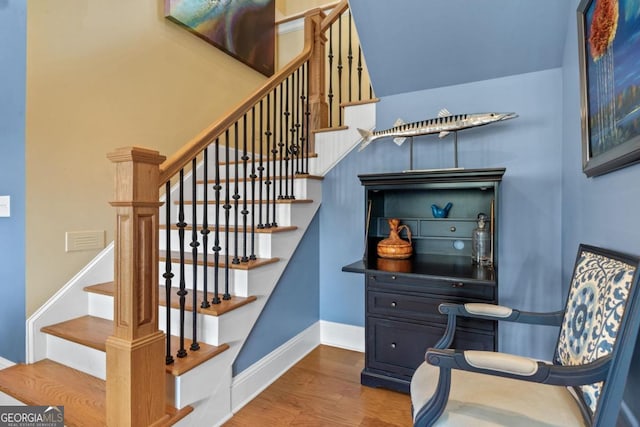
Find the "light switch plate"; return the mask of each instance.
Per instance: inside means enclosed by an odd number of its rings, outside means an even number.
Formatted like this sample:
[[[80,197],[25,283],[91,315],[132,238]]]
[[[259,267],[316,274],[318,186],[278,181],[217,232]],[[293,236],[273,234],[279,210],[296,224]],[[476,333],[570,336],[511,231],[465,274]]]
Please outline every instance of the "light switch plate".
[[[10,196],[0,196],[0,217],[10,217]]]

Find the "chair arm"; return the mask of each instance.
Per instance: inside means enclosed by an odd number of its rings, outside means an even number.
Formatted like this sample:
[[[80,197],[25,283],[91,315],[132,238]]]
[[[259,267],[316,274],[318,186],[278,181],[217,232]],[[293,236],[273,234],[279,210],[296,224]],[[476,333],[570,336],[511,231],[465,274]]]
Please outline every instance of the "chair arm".
[[[443,368],[456,369],[472,372],[552,385],[573,386],[596,383],[605,379],[610,367],[612,356],[608,355],[597,359],[593,362],[577,366],[568,366],[556,365],[524,357],[502,353],[485,351],[442,349],[428,349],[425,358],[429,364]]]
[[[560,326],[565,311],[560,311],[545,313],[526,312],[504,306],[481,303],[453,304],[449,303],[444,303],[439,305],[439,311],[444,314],[452,314],[460,316],[493,320],[498,320],[529,324],[556,326]]]

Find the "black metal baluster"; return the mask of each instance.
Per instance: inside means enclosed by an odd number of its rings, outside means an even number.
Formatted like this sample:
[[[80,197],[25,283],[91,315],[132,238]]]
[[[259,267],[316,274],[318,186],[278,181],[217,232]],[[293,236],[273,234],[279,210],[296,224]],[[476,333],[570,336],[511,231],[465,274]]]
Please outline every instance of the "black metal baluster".
[[[214,254],[214,293],[212,301],[212,304],[219,304],[221,301],[219,297],[219,261],[221,248],[220,243],[220,192],[222,188],[220,184],[219,144],[219,138],[216,138],[215,143],[215,163],[216,167],[215,172],[215,183],[214,187],[215,193],[215,215],[214,244],[213,248]]]
[[[180,276],[179,289],[177,293],[179,297],[180,324],[179,349],[176,356],[180,358],[186,357],[187,353],[184,347],[185,331],[185,298],[188,293],[186,290],[185,275],[185,244],[184,240],[186,223],[185,224],[184,205],[184,170],[181,168],[179,175],[179,204],[178,223],[176,224],[178,228],[179,240]],[[170,301],[167,301],[167,309],[170,310]],[[167,256],[171,257],[171,253],[168,251]]]
[[[293,127],[293,120],[290,108],[292,107],[290,100],[294,85],[292,84],[290,89],[289,81],[294,77],[292,75],[286,79],[285,108],[285,118],[283,147],[281,147],[281,151],[283,151],[285,168],[284,179],[285,188],[284,192],[283,199],[289,199],[289,163],[290,159],[289,140],[290,135],[289,120],[291,117],[291,123]],[[281,170],[281,176],[280,180],[282,184],[283,175]]]
[[[263,100],[260,100],[260,111],[259,132],[260,136],[259,145],[259,155],[258,178],[259,187],[258,216],[258,224],[257,229],[264,229],[264,223],[262,222],[263,216],[263,208],[262,204],[263,196],[263,174],[264,170],[263,161],[263,139],[262,141],[264,119]],[[267,102],[269,98],[267,94]]]
[[[277,157],[278,151],[276,142],[278,137],[277,132],[277,118],[282,116],[282,108],[279,111],[280,114],[277,113],[277,99],[278,87],[274,88],[273,107],[273,141],[271,149],[272,157],[272,169],[273,167],[272,182],[273,186],[272,190],[272,215],[273,213],[272,221],[269,225],[269,227],[273,227],[277,226],[276,221],[276,173]],[[280,98],[282,98],[282,82],[280,85]],[[281,102],[279,107],[283,107]],[[267,209],[269,206],[267,202]]]
[[[234,124],[234,142],[235,146],[234,148],[235,152],[234,165],[235,178],[234,183],[234,194],[232,197],[234,201],[234,256],[231,264],[239,264],[240,262],[238,255],[239,247],[238,249],[239,215],[238,207],[239,193],[239,157],[238,124],[237,120]]]
[[[174,363],[174,359],[171,353],[171,313],[170,306],[172,286],[172,279],[175,275],[172,273],[171,252],[171,184],[168,180],[165,185],[165,207],[166,241],[165,272],[163,275],[165,282],[166,320],[166,356],[165,363],[168,365]]]
[[[285,86],[283,86],[284,82],[280,82],[280,95],[279,102],[280,106],[279,125],[279,137],[280,137],[278,145],[279,149],[279,171],[278,175],[279,187],[278,200],[284,199],[283,192],[283,184],[282,180],[283,172],[283,161],[286,149],[282,150],[285,145],[284,139],[288,138],[287,125],[285,125],[283,130],[283,123],[284,119],[288,125],[288,118],[289,112],[284,109],[283,98],[284,100],[284,90]],[[288,95],[288,77],[286,80],[286,90]],[[288,96],[287,97],[287,109],[288,107]]]
[[[299,152],[300,166],[300,173],[306,173],[304,164],[305,160],[306,122],[306,112],[305,108],[306,104],[306,62],[302,66],[300,105],[301,110],[301,114],[299,119],[301,123],[300,142]]]
[[[328,55],[329,77],[329,86],[327,95],[329,107],[329,127],[333,127],[333,96],[334,98],[333,89],[333,57],[334,59],[333,50],[333,24],[329,29],[329,48]]]
[[[208,236],[210,232],[208,224],[208,184],[209,186],[208,177],[208,148],[204,148],[204,169],[203,173],[204,177],[203,196],[203,220],[201,234],[202,234],[203,256],[203,299],[201,304],[201,308],[206,308],[211,306],[208,300]],[[196,202],[194,198],[194,203]]]
[[[352,100],[352,64],[353,60],[352,39],[352,15],[349,9],[348,16],[348,56],[347,54],[348,62],[348,99],[350,103]]]
[[[223,207],[225,210],[225,280],[225,290],[223,296],[223,300],[228,300],[231,298],[229,292],[229,270],[230,266],[229,245],[229,230],[230,226],[229,222],[230,218],[230,212],[231,206],[229,198],[229,193],[230,169],[229,164],[230,160],[229,137],[229,128],[225,132],[225,153],[226,157],[225,170],[225,203]]]
[[[250,174],[251,182],[251,249],[249,257],[250,260],[256,260],[255,247],[255,232],[256,228],[255,207],[255,191],[257,174],[256,176],[256,152],[255,148],[256,132],[255,107],[253,105],[252,110],[251,146],[252,159],[251,166],[251,176]]]
[[[242,158],[243,164],[243,208],[241,212],[243,219],[243,255],[240,262],[248,262],[249,259],[247,255],[247,216],[249,212],[247,209],[247,173],[248,161],[249,157],[247,155],[247,116],[248,115],[244,114],[243,119],[243,154]],[[237,224],[236,227],[237,230]]]
[[[343,62],[342,53],[342,15],[340,15],[338,21],[338,28],[339,32],[338,39],[338,63],[337,67],[338,75],[338,111],[342,104],[342,88],[343,84],[342,77]],[[342,113],[338,112],[338,126],[342,126]]]
[[[363,71],[362,62],[362,51],[361,46],[358,46],[358,63],[357,67],[358,81],[358,101],[362,100],[362,69]]]
[[[266,126],[267,126],[265,134],[267,139],[266,150],[266,179],[265,183],[266,191],[266,202],[265,206],[266,214],[266,220],[264,227],[268,228],[271,227],[270,220],[270,207],[269,203],[270,199],[270,193],[272,181],[270,179],[270,166],[271,162],[270,158],[271,142],[271,138],[272,134],[271,129],[270,95],[268,93],[266,99],[267,103]],[[274,88],[274,116],[275,114],[275,110],[276,88]],[[273,192],[275,197],[275,187]],[[275,127],[275,120],[274,122],[274,129]],[[274,136],[274,142],[275,140],[275,134]]]
[[[200,244],[198,241],[197,218],[197,190],[196,167],[197,167],[196,158],[192,159],[192,172],[191,176],[192,186],[192,240],[190,244],[192,251],[192,280],[193,278],[192,301],[193,310],[192,317],[192,343],[189,349],[193,351],[199,350],[200,347],[197,341],[197,297],[197,283],[198,253],[197,249]]]
[[[296,167],[295,174],[297,175],[302,173],[301,162],[301,144],[302,136],[301,132],[302,128],[301,122],[303,117],[302,112],[302,107],[304,95],[301,89],[302,83],[304,79],[304,64],[296,71],[297,75],[296,98],[296,131],[295,148]]]
[[[309,168],[310,146],[310,139],[311,135],[310,130],[310,102],[309,98],[310,90],[310,83],[309,72],[307,72],[306,86],[306,90],[307,96],[306,95],[305,118],[305,123],[306,127],[305,134],[306,152],[307,154],[305,160],[305,173],[309,173]],[[306,66],[308,71],[309,67],[309,61],[307,61]]]

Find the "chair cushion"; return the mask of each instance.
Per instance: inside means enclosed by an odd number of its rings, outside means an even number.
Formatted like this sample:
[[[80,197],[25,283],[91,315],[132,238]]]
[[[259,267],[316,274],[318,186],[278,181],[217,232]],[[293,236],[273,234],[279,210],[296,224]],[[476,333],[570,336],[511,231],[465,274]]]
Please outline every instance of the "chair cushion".
[[[452,427],[524,426],[528,427],[539,426],[587,426],[582,416],[579,405],[574,397],[566,387],[541,384],[456,370],[452,370],[452,380],[450,396],[444,412],[434,425]],[[439,368],[425,363],[418,367],[411,382],[411,394],[414,411],[414,417],[434,393],[438,382]]]

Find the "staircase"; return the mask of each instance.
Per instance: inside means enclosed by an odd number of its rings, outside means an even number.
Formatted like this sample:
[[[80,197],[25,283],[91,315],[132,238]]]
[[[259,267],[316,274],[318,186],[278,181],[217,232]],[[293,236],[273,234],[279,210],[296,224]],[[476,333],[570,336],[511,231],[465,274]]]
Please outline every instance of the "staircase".
[[[325,54],[325,31],[336,22],[340,25],[348,3],[344,0],[327,16],[317,9],[305,17],[305,50],[239,107],[204,131],[167,161],[155,151],[132,147],[109,155],[116,165],[116,196],[117,226],[116,239],[27,321],[27,365],[16,365],[0,371],[0,404],[64,405],[66,426],[182,425],[187,426],[220,425],[232,415],[232,365],[320,205],[322,197],[322,177],[356,145],[360,138],[356,128],[373,128],[376,104],[370,101],[344,102],[340,89],[337,128],[327,129],[334,115],[332,58],[336,55],[329,40],[329,92],[325,98],[325,63],[316,57]],[[336,72],[339,82],[343,67],[341,62]]]
[[[316,132],[317,152],[309,157],[310,174],[295,179],[296,199],[278,201],[276,217],[280,226],[257,230],[255,243],[257,259],[244,263],[230,265],[231,299],[206,308],[197,307],[199,326],[199,351],[189,351],[189,357],[174,359],[174,363],[166,366],[167,401],[165,425],[177,424],[186,426],[219,425],[232,415],[231,388],[233,363],[244,342],[321,203],[322,192],[321,177],[359,142],[356,127],[372,128],[375,115],[375,103],[346,105],[344,112],[344,126],[338,130]],[[66,425],[105,425],[106,340],[113,333],[114,293],[113,273],[114,249],[113,243],[75,277],[29,320],[28,365],[17,365],[0,371],[0,391],[28,405],[64,405]],[[178,331],[179,305],[176,288],[171,293],[171,302],[167,304],[163,289],[159,288],[159,307],[160,330],[167,331],[165,322],[167,306],[171,312],[172,331]],[[160,246],[160,272],[164,269],[168,255],[174,271],[180,269],[176,251],[177,238],[173,238],[171,248]],[[186,301],[187,325],[193,313],[193,305],[189,294]],[[173,337],[171,354],[177,354],[179,338]],[[165,218],[161,217],[160,233],[167,231]],[[188,329],[184,347],[188,349],[191,343]],[[185,200],[185,207],[198,208],[197,204]],[[169,225],[173,237],[179,233],[175,226]],[[174,223],[177,210],[174,205],[171,215]],[[199,193],[205,182],[198,182]],[[202,285],[198,284],[199,295],[202,295]],[[6,405],[17,402],[5,399]]]

